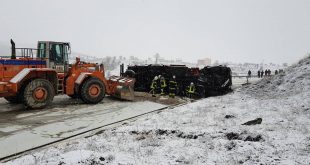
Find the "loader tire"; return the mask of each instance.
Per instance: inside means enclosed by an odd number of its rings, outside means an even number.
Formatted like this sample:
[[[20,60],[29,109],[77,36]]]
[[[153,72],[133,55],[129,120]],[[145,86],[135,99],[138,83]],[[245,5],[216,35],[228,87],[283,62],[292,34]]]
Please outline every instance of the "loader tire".
[[[103,82],[97,78],[92,77],[92,78],[87,79],[82,85],[80,91],[80,97],[84,103],[91,104],[95,104],[101,102],[105,96],[105,86]]]
[[[9,103],[13,104],[17,104],[22,103],[22,100],[20,96],[18,95],[14,96],[4,97],[6,101],[7,100]]]
[[[53,86],[48,80],[44,79],[36,79],[27,84],[24,90],[23,97],[23,102],[26,108],[29,109],[40,109],[44,108],[51,103],[55,95],[55,90],[54,92]]]

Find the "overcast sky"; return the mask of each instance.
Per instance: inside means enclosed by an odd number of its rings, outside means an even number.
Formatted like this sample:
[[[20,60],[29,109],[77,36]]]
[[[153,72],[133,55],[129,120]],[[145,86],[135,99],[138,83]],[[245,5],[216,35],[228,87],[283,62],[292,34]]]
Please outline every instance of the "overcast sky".
[[[72,51],[100,57],[107,56],[128,56],[133,55],[145,59],[158,53],[167,59],[181,58],[185,61],[190,61],[194,62],[198,59],[208,57],[213,60],[239,62],[270,62],[281,63],[286,62],[290,63],[295,62],[310,52],[310,0],[83,0],[0,0],[0,44],[9,44],[9,39],[13,37],[18,47],[27,46],[35,47],[38,40],[70,41],[72,46]]]

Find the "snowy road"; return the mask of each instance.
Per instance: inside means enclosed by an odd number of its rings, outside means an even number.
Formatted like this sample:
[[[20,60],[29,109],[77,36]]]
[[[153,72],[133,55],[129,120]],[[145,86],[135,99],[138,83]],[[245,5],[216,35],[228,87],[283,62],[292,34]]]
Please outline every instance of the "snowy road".
[[[135,102],[117,101],[106,97],[103,102],[100,104],[90,106],[83,104],[79,104],[79,101],[71,99],[65,96],[60,96],[55,98],[53,105],[47,109],[35,111],[28,111],[22,110],[22,105],[11,105],[2,99],[0,101],[0,115],[1,113],[0,122],[0,158],[2,158],[17,153],[50,143],[93,129],[129,118],[136,116],[162,108],[166,107],[166,105],[147,101]]]

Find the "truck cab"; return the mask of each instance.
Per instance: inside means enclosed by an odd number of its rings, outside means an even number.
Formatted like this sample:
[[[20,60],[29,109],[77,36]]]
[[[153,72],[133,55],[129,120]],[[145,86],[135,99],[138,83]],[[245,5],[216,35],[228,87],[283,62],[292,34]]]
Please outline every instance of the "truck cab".
[[[58,73],[66,73],[68,70],[68,63],[69,65],[68,57],[71,52],[70,45],[71,44],[67,42],[63,42],[43,41],[38,41],[37,50],[37,58],[43,59],[47,60],[46,61],[47,68],[55,69]]]

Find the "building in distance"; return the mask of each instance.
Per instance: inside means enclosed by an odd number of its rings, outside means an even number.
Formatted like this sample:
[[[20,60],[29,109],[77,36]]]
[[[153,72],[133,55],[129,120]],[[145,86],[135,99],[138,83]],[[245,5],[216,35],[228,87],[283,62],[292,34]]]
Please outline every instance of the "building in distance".
[[[202,58],[204,59],[200,59],[197,61],[197,65],[198,67],[203,66],[210,66],[211,64],[211,59],[209,58]]]

